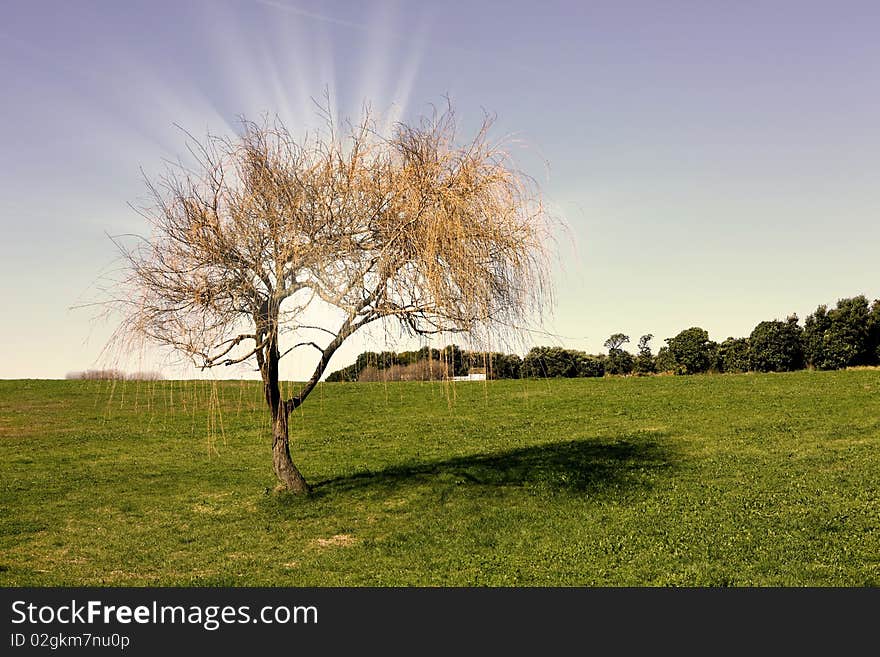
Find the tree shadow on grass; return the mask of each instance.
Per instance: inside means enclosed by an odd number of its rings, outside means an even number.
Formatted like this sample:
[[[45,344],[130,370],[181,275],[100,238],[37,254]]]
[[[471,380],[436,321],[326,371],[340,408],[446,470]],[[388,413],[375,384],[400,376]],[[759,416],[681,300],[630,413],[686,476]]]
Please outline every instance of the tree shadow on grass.
[[[402,486],[423,483],[480,487],[521,487],[535,490],[572,492],[600,496],[604,494],[619,494],[627,490],[649,488],[655,480],[672,466],[669,453],[656,439],[660,434],[652,433],[649,438],[634,436],[616,439],[592,439],[567,441],[485,454],[478,454],[426,462],[411,462],[373,471],[364,471],[320,481],[312,489],[317,497],[355,491],[391,492]]]

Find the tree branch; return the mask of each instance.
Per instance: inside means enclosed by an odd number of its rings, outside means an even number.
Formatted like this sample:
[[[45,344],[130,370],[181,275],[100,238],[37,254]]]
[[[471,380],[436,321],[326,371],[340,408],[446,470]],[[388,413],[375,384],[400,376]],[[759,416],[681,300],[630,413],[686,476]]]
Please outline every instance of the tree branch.
[[[257,336],[252,334],[242,334],[228,340],[222,342],[217,345],[218,348],[227,343],[230,343],[228,347],[221,352],[212,356],[209,358],[205,354],[205,364],[202,369],[209,368],[214,366],[218,360],[227,354],[244,340],[249,339],[257,340]]]
[[[322,350],[321,356],[312,376],[298,394],[285,401],[285,408],[290,412],[300,406],[317,384],[335,352],[344,341],[354,332],[369,322],[374,321],[378,317],[369,315],[356,322],[354,321],[361,311],[375,301],[382,291],[378,288],[361,302],[349,316],[340,328],[335,337],[326,348]]]
[[[311,342],[301,342],[294,345],[286,350],[279,356],[279,360],[295,349],[302,346],[311,346],[318,350],[319,352],[323,353],[323,349],[317,343],[309,341]]]

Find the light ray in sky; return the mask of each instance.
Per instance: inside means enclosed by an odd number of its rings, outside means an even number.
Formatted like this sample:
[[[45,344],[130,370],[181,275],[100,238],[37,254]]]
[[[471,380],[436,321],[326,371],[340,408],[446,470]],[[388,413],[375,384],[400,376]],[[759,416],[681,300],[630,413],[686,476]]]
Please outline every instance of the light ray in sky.
[[[126,203],[140,204],[146,195],[139,168],[152,177],[187,151],[180,125],[197,138],[238,133],[240,118],[280,117],[296,138],[325,126],[315,103],[327,89],[337,123],[356,118],[369,101],[379,132],[389,132],[395,120],[414,120],[451,95],[465,136],[484,109],[499,116],[492,136],[521,135],[529,149],[512,142],[518,166],[537,179],[551,205],[568,214],[572,239],[564,238],[554,329],[561,336],[589,336],[566,346],[598,352],[611,332],[654,333],[660,340],[698,323],[716,340],[747,334],[759,321],[796,312],[802,317],[842,296],[880,297],[877,220],[880,87],[877,82],[880,14],[875,3],[809,3],[781,0],[769,8],[746,3],[570,2],[566,0],[419,3],[400,0],[142,0],[72,3],[43,1],[7,3],[0,26],[0,221],[0,278],[6,282],[3,302],[17,313],[0,313],[0,341],[8,352],[0,377],[63,376],[65,369],[86,369],[95,355],[100,330],[86,348],[79,343],[93,331],[88,314],[67,312],[94,278],[117,255],[104,233],[144,233],[146,224]],[[340,366],[350,362],[364,344],[355,342],[336,353]]]

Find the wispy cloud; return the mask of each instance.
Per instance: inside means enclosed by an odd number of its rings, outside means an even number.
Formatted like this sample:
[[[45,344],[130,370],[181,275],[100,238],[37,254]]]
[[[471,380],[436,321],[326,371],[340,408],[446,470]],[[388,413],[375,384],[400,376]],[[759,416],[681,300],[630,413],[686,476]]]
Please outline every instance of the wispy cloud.
[[[394,32],[387,29],[383,30],[383,37],[389,39],[420,48],[424,47],[449,53],[458,53],[483,62],[496,56],[481,50],[441,42],[437,38],[425,43],[421,35],[426,33],[427,24],[423,13],[422,20],[422,29],[417,30],[418,38]],[[256,0],[259,4],[310,19],[369,33],[375,31],[375,27],[369,24],[351,21],[303,9],[297,6],[277,0]],[[539,68],[520,63],[512,63],[505,60],[506,65],[521,71],[531,73],[542,73]]]
[[[306,10],[296,6],[274,0],[257,0],[257,3],[293,14],[319,21],[359,30],[367,32],[371,29],[368,25],[338,18]]]

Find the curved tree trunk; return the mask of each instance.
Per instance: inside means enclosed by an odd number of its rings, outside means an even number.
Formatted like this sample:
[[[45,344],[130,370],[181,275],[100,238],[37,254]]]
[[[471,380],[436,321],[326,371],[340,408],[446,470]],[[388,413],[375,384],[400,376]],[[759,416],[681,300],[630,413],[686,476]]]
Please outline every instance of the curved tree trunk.
[[[282,400],[279,384],[279,365],[280,355],[278,350],[277,329],[277,309],[267,305],[262,310],[263,314],[254,319],[259,327],[262,320],[269,328],[265,351],[257,356],[264,385],[265,398],[272,417],[273,437],[273,470],[284,488],[298,494],[307,493],[311,490],[303,476],[293,462],[290,455],[288,422],[291,406]]]
[[[309,485],[291,459],[289,448],[288,413],[283,404],[276,412],[276,416],[273,422],[273,463],[275,474],[286,489],[295,493],[306,493],[310,491]]]

